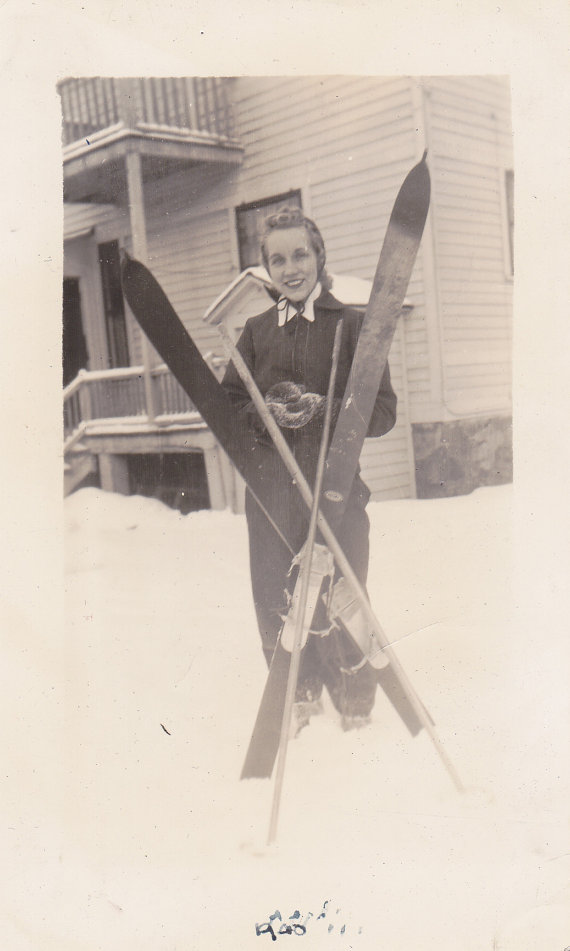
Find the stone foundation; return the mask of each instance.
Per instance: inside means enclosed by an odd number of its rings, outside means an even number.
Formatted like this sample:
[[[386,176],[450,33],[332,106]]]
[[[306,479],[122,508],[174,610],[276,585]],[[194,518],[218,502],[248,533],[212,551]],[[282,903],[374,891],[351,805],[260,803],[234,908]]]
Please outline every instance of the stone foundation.
[[[418,498],[436,498],[467,494],[479,487],[509,483],[513,477],[512,436],[512,420],[506,417],[479,418],[448,422],[413,424],[412,429]]]

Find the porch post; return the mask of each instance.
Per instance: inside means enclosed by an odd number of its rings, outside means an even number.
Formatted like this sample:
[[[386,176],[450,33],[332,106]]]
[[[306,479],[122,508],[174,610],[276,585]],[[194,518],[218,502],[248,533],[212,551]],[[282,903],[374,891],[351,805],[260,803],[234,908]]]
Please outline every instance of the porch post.
[[[101,488],[106,491],[113,492],[126,495],[130,494],[128,467],[127,458],[116,454],[100,453],[98,456]]]
[[[126,168],[128,192],[128,202],[132,240],[132,248],[133,256],[144,264],[148,264],[148,255],[144,203],[141,157],[138,152],[133,151],[126,154]],[[153,424],[156,415],[151,373],[151,354],[149,341],[143,332],[142,337],[142,356],[144,372],[144,386],[148,419]]]

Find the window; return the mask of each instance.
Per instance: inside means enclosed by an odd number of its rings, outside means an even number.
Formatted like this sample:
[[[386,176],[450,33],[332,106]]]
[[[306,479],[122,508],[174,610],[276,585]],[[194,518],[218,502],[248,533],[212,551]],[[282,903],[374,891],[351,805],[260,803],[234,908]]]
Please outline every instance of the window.
[[[211,508],[204,456],[203,452],[190,451],[185,453],[130,454],[123,457],[127,461],[130,493],[159,499],[167,505],[185,514],[195,510]]]
[[[514,274],[514,174],[513,170],[506,170],[504,179],[505,189],[505,205],[508,245],[508,260],[509,272],[511,276]]]
[[[275,212],[282,206],[286,204],[302,208],[301,190],[294,190],[276,196],[239,206],[236,210],[236,222],[241,270],[262,263],[260,245],[260,241],[265,218]]]

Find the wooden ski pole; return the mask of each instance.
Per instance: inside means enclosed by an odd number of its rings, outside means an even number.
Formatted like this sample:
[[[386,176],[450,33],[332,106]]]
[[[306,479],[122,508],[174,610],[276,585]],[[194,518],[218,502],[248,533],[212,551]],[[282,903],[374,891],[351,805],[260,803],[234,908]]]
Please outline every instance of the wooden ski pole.
[[[272,844],[276,838],[280,804],[283,785],[291,722],[300,665],[301,647],[309,588],[312,560],[317,528],[318,507],[321,493],[331,422],[335,386],[340,350],[343,321],[339,320],[335,332],[332,356],[332,361],[322,433],[317,464],[313,497],[308,533],[302,558],[301,571],[301,591],[296,620],[295,635],[289,669],[277,762],[277,766],[268,838],[268,845]]]
[[[342,573],[359,602],[381,645],[382,649],[389,660],[406,696],[430,738],[442,762],[459,792],[464,792],[464,787],[450,759],[445,750],[425,709],[372,609],[365,592],[328,523],[319,509],[317,520],[318,526]],[[218,328],[227,348],[228,355],[232,360],[261,418],[307,506],[312,509],[313,499],[310,487],[291,450],[267,406],[254,380],[250,371],[224,325],[220,324]]]

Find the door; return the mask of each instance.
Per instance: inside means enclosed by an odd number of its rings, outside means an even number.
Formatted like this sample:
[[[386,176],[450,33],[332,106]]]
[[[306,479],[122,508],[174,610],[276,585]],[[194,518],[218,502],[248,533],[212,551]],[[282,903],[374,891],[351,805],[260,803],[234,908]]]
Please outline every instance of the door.
[[[62,337],[63,363],[63,385],[65,386],[76,377],[80,369],[87,368],[89,361],[87,346],[83,325],[79,277],[66,277],[63,282],[63,333]]]

